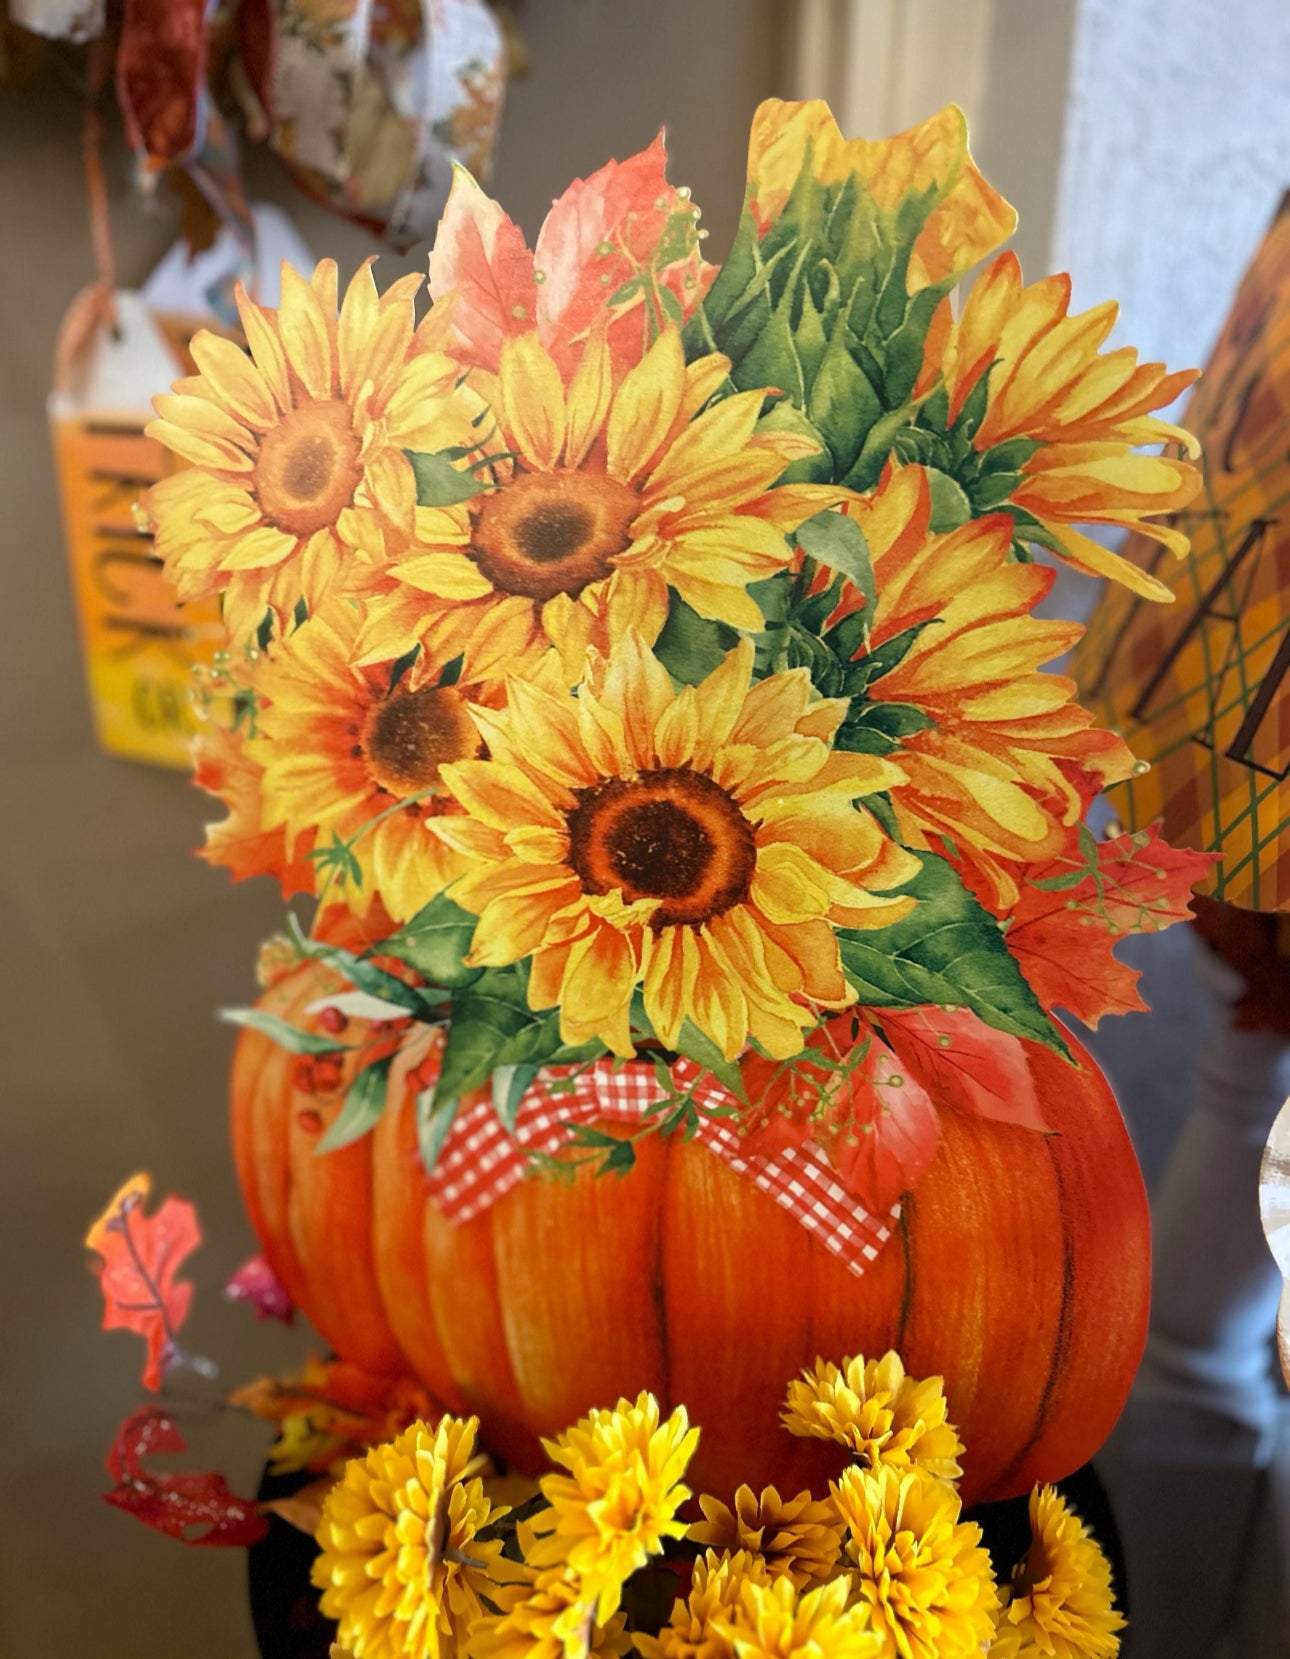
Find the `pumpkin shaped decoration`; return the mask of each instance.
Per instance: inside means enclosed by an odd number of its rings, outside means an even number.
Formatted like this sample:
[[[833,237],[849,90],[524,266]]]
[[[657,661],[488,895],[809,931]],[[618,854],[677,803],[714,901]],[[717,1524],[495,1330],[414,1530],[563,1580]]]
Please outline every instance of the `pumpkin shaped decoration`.
[[[993,261],[954,320],[948,291],[1011,232],[1013,214],[974,169],[957,109],[887,142],[843,141],[824,106],[769,103],[754,120],[746,212],[724,267],[703,260],[689,196],[666,183],[661,143],[570,188],[529,252],[517,227],[460,172],[430,259],[430,310],[416,322],[413,281],[379,295],[364,268],[338,304],[335,266],[285,276],[278,313],[242,303],[250,356],[209,338],[152,430],[192,463],[147,498],[158,547],[184,598],[223,593],[233,725],[201,740],[199,779],[228,806],[206,856],[318,899],[315,923],[271,944],[234,1064],[234,1136],[240,1179],[269,1263],[341,1357],[378,1372],[414,1371],[447,1409],[478,1412],[490,1445],[533,1468],[539,1438],[615,1392],[684,1401],[708,1426],[695,1470],[703,1484],[819,1478],[831,1452],[775,1431],[782,1378],[820,1352],[901,1351],[917,1372],[940,1375],[970,1446],[968,1496],[1002,1496],[1063,1475],[1094,1451],[1122,1405],[1143,1341],[1148,1274],[1146,1207],[1131,1148],[1106,1083],[1052,1010],[1088,1021],[1142,1005],[1112,946],[1122,934],[1179,921],[1205,858],[1171,851],[1151,829],[1098,844],[1082,820],[1092,796],[1134,763],[1044,668],[1080,631],[1033,615],[1053,580],[1032,545],[1093,574],[1127,575],[1076,523],[1146,524],[1188,499],[1197,480],[1186,460],[1131,451],[1184,436],[1151,416],[1181,378],[1100,347],[1110,316],[1068,317],[1065,278],[1025,286],[1010,254]]]

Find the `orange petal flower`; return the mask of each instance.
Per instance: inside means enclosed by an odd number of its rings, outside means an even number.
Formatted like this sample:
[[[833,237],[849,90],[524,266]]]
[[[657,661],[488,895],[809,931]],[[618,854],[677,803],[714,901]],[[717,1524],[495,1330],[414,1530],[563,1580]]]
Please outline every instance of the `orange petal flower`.
[[[439,686],[428,671],[415,689],[403,679],[391,688],[392,663],[358,667],[353,659],[362,617],[349,602],[325,608],[287,639],[276,643],[255,677],[260,701],[256,736],[246,743],[248,756],[261,770],[262,820],[266,828],[280,830],[289,849],[349,842],[356,868],[337,881],[338,893],[355,912],[365,912],[375,892],[396,924],[422,908],[462,871],[463,860],[449,845],[429,833],[426,824],[455,805],[439,784],[443,765],[478,753],[480,745],[462,686]]]
[[[899,662],[867,687],[871,703],[905,705],[929,723],[902,736],[894,758],[904,777],[891,790],[907,845],[943,852],[942,835],[981,873],[999,910],[1016,904],[1023,865],[1061,850],[1089,795],[1130,775],[1134,759],[1120,738],[1094,727],[1092,716],[1078,704],[1072,679],[1040,671],[1081,637],[1080,626],[1031,615],[1053,584],[1052,569],[1010,559],[1014,522],[1003,513],[973,520],[946,535],[931,534],[929,480],[921,467],[890,470],[875,494],[847,505],[868,540],[878,597],[867,648],[875,652],[912,627],[920,630]],[[839,612],[860,608],[860,596],[849,590]]]
[[[1139,364],[1134,348],[1101,351],[1118,309],[1109,303],[1069,316],[1070,277],[1056,274],[1026,287],[1015,254],[1003,253],[975,283],[956,324],[945,306],[929,334],[918,391],[929,392],[942,373],[948,398],[947,424],[953,427],[984,376],[988,375],[986,403],[969,434],[978,453],[1020,442],[1014,456],[1020,476],[1005,499],[1038,522],[1047,543],[1065,562],[1086,574],[1113,578],[1146,598],[1168,600],[1173,596],[1163,584],[1075,528],[1077,523],[1098,523],[1139,530],[1182,557],[1189,548],[1184,533],[1154,518],[1186,506],[1200,487],[1200,473],[1183,459],[1134,452],[1142,445],[1177,444],[1194,457],[1197,441],[1182,428],[1151,414],[1169,404],[1196,378],[1197,370],[1168,373],[1162,364]]]
[[[853,175],[863,183],[879,208],[891,212],[914,192],[934,191],[935,203],[913,246],[906,279],[911,293],[966,270],[1002,244],[1016,227],[1016,211],[985,181],[969,154],[966,120],[961,110],[952,104],[913,129],[885,140],[844,139],[827,105],[819,99],[790,105],[773,98],[762,103],[754,116],[748,161],[749,205],[763,233],[784,206],[809,153],[813,174],[822,185],[838,183]]]
[[[815,697],[805,670],[788,671],[751,685],[753,646],[745,641],[699,686],[675,690],[662,664],[632,632],[607,660],[593,653],[576,701],[512,679],[505,711],[474,711],[490,758],[447,765],[442,777],[467,817],[437,819],[434,831],[472,860],[452,897],[478,916],[471,964],[496,967],[533,956],[528,999],[535,1009],[559,1005],[564,1042],[600,1040],[621,1056],[633,1054],[629,1009],[637,985],[656,1036],[674,1047],[688,1018],[733,1059],[752,1038],[777,1058],[795,1054],[821,1006],[839,1008],[848,1001],[834,929],[885,925],[906,912],[912,901],[884,896],[916,872],[917,865],[855,801],[901,782],[899,769],[873,756],[833,753],[829,744],[847,706]]]

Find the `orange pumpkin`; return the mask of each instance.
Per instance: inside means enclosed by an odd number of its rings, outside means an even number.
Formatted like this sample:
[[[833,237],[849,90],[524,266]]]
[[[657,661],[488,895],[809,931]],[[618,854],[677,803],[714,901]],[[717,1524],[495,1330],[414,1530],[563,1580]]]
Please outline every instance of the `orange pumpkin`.
[[[952,1416],[968,1446],[963,1487],[967,1503],[1012,1495],[1076,1469],[1100,1446],[1120,1412],[1145,1339],[1149,1275],[1148,1210],[1138,1167],[1112,1092],[1081,1051],[1079,1070],[1040,1050],[1032,1062],[1053,1135],[943,1111],[939,1151],[905,1206],[898,1231],[861,1278],[852,1274],[785,1211],[699,1144],[646,1138],[626,1178],[580,1176],[570,1185],[529,1178],[474,1220],[454,1226],[427,1199],[416,1139],[412,1090],[391,1103],[371,1136],[319,1157],[317,1141],[339,1108],[354,1062],[348,1057],[337,1088],[325,1094],[302,1092],[296,1057],[249,1029],[240,1036],[233,1072],[233,1139],[242,1189],[266,1256],[293,1299],[340,1355],[370,1369],[410,1368],[448,1409],[478,1412],[488,1442],[530,1472],[545,1465],[537,1437],[560,1430],[592,1406],[650,1387],[666,1404],[684,1402],[703,1433],[692,1473],[698,1487],[727,1494],[742,1480],[795,1491],[837,1470],[834,1448],[789,1437],[777,1424],[786,1381],[815,1357],[899,1350],[913,1375],[944,1374]],[[295,1024],[318,1029],[303,1009],[337,981],[309,963],[271,988],[261,1004]]]

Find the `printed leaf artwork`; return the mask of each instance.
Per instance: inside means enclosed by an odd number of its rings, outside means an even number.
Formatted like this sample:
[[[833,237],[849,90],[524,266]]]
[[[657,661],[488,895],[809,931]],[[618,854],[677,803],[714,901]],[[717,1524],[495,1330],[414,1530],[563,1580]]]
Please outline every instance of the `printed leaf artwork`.
[[[941,1105],[1000,1122],[1013,1123],[1042,1132],[1047,1128],[1036,1086],[1027,1061],[1026,1046],[1018,1037],[993,1029],[968,1010],[926,1007],[906,1011],[884,1010],[881,1016],[882,1030],[902,1066],[930,1090]]]
[[[1086,833],[1072,854],[1034,868],[1023,889],[1008,936],[1009,947],[1041,1001],[1049,1008],[1062,1007],[1093,1028],[1105,1014],[1129,1012],[1145,1008],[1136,986],[1139,972],[1116,959],[1113,947],[1130,933],[1153,932],[1189,918],[1192,889],[1214,862],[1213,855],[1167,846],[1155,826],[1097,844]]]
[[[900,890],[918,901],[907,916],[885,928],[842,935],[842,963],[862,1007],[909,1009],[931,1005],[949,1009],[965,1005],[990,1027],[1064,1051],[1065,1045],[1026,978],[998,924],[944,861],[924,856],[918,874]]]
[[[105,1501],[174,1540],[198,1547],[251,1546],[264,1536],[269,1525],[255,1502],[238,1497],[230,1490],[223,1475],[214,1471],[159,1472],[144,1465],[154,1456],[183,1453],[187,1445],[169,1413],[160,1406],[145,1406],[123,1421],[107,1457],[107,1467],[116,1485],[103,1495]]]
[[[85,1244],[99,1258],[96,1269],[104,1299],[103,1329],[125,1328],[138,1334],[147,1346],[143,1385],[154,1391],[160,1388],[164,1371],[178,1356],[177,1334],[189,1312],[193,1291],[192,1283],[176,1278],[186,1258],[202,1241],[194,1207],[187,1201],[168,1196],[151,1216],[145,1211],[153,1183],[147,1173],[138,1173],[120,1188],[86,1235]]]

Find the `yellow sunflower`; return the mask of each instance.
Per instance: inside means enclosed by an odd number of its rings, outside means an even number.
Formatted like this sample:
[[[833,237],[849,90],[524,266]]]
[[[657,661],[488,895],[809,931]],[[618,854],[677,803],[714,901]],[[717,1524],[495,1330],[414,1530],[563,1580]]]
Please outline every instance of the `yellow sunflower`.
[[[901,1469],[916,1467],[941,1480],[953,1481],[962,1473],[957,1459],[964,1447],[950,1421],[941,1377],[918,1380],[907,1375],[898,1354],[891,1350],[881,1358],[867,1361],[861,1356],[844,1359],[841,1366],[820,1360],[790,1383],[782,1419],[790,1434],[827,1439],[845,1446],[859,1460],[874,1469],[885,1466]]]
[[[260,768],[261,821],[266,831],[280,830],[288,850],[308,843],[319,853],[348,842],[349,857],[340,861],[329,897],[344,899],[355,912],[365,911],[376,893],[394,922],[406,920],[462,873],[466,863],[450,844],[429,833],[427,825],[440,814],[459,810],[439,782],[444,764],[481,753],[481,744],[462,685],[436,685],[429,673],[415,690],[403,679],[391,687],[393,664],[355,665],[355,642],[362,619],[353,604],[331,603],[270,650],[256,672],[257,711],[256,736],[245,743],[249,759]]]
[[[476,1448],[477,1420],[443,1417],[436,1430],[417,1422],[391,1442],[373,1448],[363,1458],[352,1460],[326,1498],[316,1536],[321,1549],[312,1569],[313,1582],[323,1591],[321,1606],[325,1615],[339,1621],[338,1640],[360,1659],[447,1659],[466,1651],[467,1635],[483,1611],[480,1596],[492,1596],[492,1574],[503,1546],[499,1540],[486,1541],[478,1535],[507,1512],[490,1506],[479,1477],[489,1462]]]
[[[884,705],[903,705],[915,718],[900,727],[900,749],[893,757],[905,776],[891,791],[907,844],[940,851],[942,834],[987,877],[1000,908],[1016,904],[1018,866],[1053,856],[1063,847],[1089,796],[1131,774],[1134,758],[1120,738],[1093,725],[1093,716],[1079,705],[1073,679],[1040,671],[1080,639],[1081,626],[1031,615],[1054,581],[1050,568],[1011,560],[1012,520],[1002,513],[971,521],[946,535],[931,535],[928,475],[918,466],[891,472],[873,496],[848,505],[869,543],[878,597],[867,647],[875,652],[910,629],[920,629],[900,661],[866,688],[880,721]],[[860,603],[852,593],[841,609]]]
[[[906,132],[882,140],[844,139],[827,104],[819,100],[791,104],[769,99],[758,107],[751,130],[748,169],[749,207],[763,231],[784,206],[806,161],[821,185],[840,183],[853,175],[863,183],[880,209],[894,212],[915,193],[929,193],[934,206],[913,244],[906,281],[910,293],[968,269],[1003,243],[1015,230],[1017,213],[984,179],[969,154],[966,118],[953,104]]]
[[[142,508],[181,600],[192,600],[223,592],[226,620],[235,636],[253,632],[270,606],[284,624],[302,597],[311,612],[329,590],[362,581],[362,564],[381,566],[416,542],[416,483],[405,449],[434,451],[453,441],[479,407],[441,347],[447,321],[433,312],[414,327],[413,300],[421,281],[409,275],[378,297],[368,262],[352,280],[337,318],[337,267],[324,259],[308,282],[284,264],[280,308],[261,308],[238,290],[238,306],[250,356],[224,337],[198,332],[191,347],[199,372],[154,401],[159,417],[147,431],[192,465],[151,488]]]
[[[677,332],[669,329],[616,384],[604,336],[593,336],[567,386],[556,364],[532,332],[504,343],[497,377],[477,370],[470,380],[486,397],[498,429],[484,453],[495,457],[491,470],[476,463],[473,475],[488,486],[461,506],[423,511],[422,536],[434,544],[392,563],[387,591],[374,605],[365,647],[377,656],[388,654],[391,640],[422,639],[431,656],[466,649],[481,676],[521,672],[534,657],[556,647],[573,684],[589,643],[607,651],[631,628],[652,644],[665,623],[671,587],[701,615],[755,631],[765,625],[746,585],[785,568],[791,555],[786,535],[845,493],[829,486],[794,484],[772,487],[789,462],[804,453],[800,437],[754,431],[765,399],[761,391],[742,392],[703,410],[728,373],[728,360],[714,353],[687,366]]]
[[[745,1484],[735,1493],[733,1509],[705,1493],[698,1498],[705,1520],[690,1525],[689,1540],[723,1552],[747,1551],[764,1561],[771,1576],[787,1575],[798,1590],[829,1579],[837,1563],[843,1527],[831,1503],[814,1500],[807,1490],[788,1500],[782,1499],[775,1487],[767,1487],[758,1496]]]
[[[644,1391],[634,1403],[622,1398],[614,1409],[596,1409],[553,1441],[542,1442],[551,1460],[568,1472],[543,1476],[539,1488],[550,1507],[531,1518],[533,1540],[525,1551],[528,1564],[539,1569],[559,1569],[578,1582],[597,1622],[605,1626],[618,1609],[624,1582],[671,1539],[683,1537],[687,1528],[677,1513],[691,1493],[681,1481],[700,1437],[680,1406],[663,1422],[656,1397]]]
[[[1178,445],[1194,457],[1197,441],[1186,430],[1151,413],[1170,404],[1197,376],[1195,369],[1169,374],[1161,364],[1139,364],[1133,347],[1101,352],[1118,310],[1112,301],[1075,316],[1068,315],[1071,278],[1061,273],[1024,287],[1018,258],[1010,252],[1001,255],[974,284],[956,322],[944,302],[929,333],[917,393],[930,391],[942,373],[948,400],[948,424],[953,426],[983,375],[989,375],[985,407],[970,436],[977,453],[996,451],[999,478],[1020,472],[1005,499],[1038,522],[1047,545],[1075,570],[1116,580],[1145,597],[1168,601],[1173,595],[1161,582],[1075,528],[1078,523],[1104,524],[1139,531],[1182,557],[1188,550],[1187,536],[1154,517],[1184,508],[1202,484],[1199,469],[1174,456],[1135,454],[1138,445]]]
[[[881,1639],[877,1652],[885,1659],[975,1659],[987,1646],[993,1633],[997,1598],[988,1552],[981,1546],[981,1528],[959,1520],[961,1502],[952,1488],[919,1469],[900,1470],[884,1465],[875,1470],[850,1467],[830,1490],[850,1535],[846,1547],[853,1600],[868,1607],[873,1627]]]
[[[742,1550],[731,1554],[710,1549],[695,1562],[689,1595],[675,1599],[668,1623],[661,1628],[657,1637],[641,1632],[634,1633],[635,1644],[645,1659],[734,1659],[734,1643],[728,1631],[733,1620],[737,1619],[745,1585],[768,1585],[771,1577],[762,1556]]]
[[[663,666],[633,632],[608,659],[589,653],[588,676],[575,701],[510,680],[506,711],[474,713],[491,758],[445,766],[441,775],[466,816],[436,819],[435,832],[473,861],[452,896],[478,916],[469,962],[476,966],[500,966],[533,955],[528,997],[533,1009],[560,1007],[563,1040],[580,1044],[598,1037],[620,1056],[633,1054],[629,1009],[637,985],[656,1036],[673,1048],[687,1017],[733,1059],[752,1037],[778,1058],[796,1053],[820,1008],[847,1004],[835,928],[884,925],[905,913],[912,901],[884,896],[915,873],[918,865],[854,801],[900,782],[903,775],[885,759],[832,752],[829,746],[847,705],[815,696],[805,669],[782,672],[750,686],[754,648],[745,640],[698,686],[675,690]]]
[[[1035,1488],[1030,1498],[1031,1549],[1013,1577],[989,1653],[1000,1659],[1114,1659],[1120,1648],[1119,1635],[1126,1621],[1114,1608],[1109,1562],[1085,1525],[1053,1487]]]

